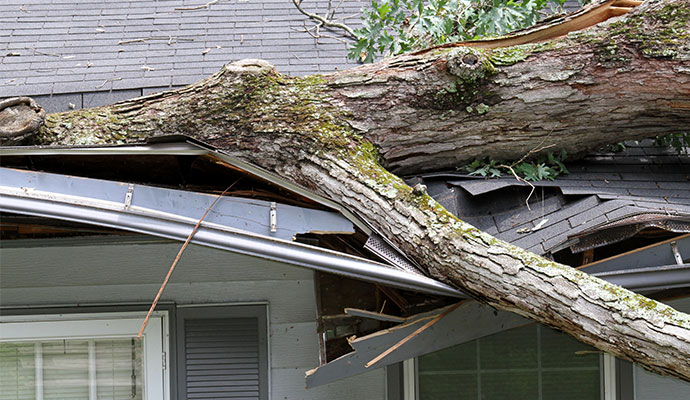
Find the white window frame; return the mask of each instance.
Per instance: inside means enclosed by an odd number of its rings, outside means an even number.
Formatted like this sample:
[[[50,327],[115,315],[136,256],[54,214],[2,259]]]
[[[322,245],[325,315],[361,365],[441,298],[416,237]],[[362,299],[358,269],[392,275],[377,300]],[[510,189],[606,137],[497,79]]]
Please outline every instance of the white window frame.
[[[130,338],[136,337],[143,322],[146,313],[133,313],[98,313],[4,316],[0,316],[0,342],[41,341],[72,339],[97,339]],[[144,391],[143,396],[144,400],[169,400],[170,395],[169,384],[169,370],[166,358],[169,353],[167,312],[161,311],[152,315],[142,336],[143,368]]]

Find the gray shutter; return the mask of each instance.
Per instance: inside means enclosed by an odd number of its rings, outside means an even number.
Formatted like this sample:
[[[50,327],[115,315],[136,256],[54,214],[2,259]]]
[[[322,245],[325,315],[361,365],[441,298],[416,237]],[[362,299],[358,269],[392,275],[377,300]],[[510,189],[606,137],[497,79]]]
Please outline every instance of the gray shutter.
[[[184,395],[188,400],[221,399],[264,399],[265,393],[266,362],[261,360],[265,357],[265,341],[261,333],[262,324],[260,318],[251,316],[223,317],[210,316],[203,311],[200,315],[188,314],[180,319],[183,341],[183,359],[179,361],[184,365],[184,375],[179,378],[184,380]]]

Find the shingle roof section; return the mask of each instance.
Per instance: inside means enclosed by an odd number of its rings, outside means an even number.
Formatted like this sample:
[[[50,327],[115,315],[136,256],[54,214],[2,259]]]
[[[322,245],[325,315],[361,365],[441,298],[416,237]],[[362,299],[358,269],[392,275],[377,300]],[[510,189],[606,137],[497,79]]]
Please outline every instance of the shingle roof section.
[[[180,10],[205,5],[207,0],[144,0],[136,1],[114,0],[34,0],[30,2],[10,0],[0,4],[0,97],[85,92],[151,87],[168,87],[192,83],[219,70],[222,65],[234,60],[246,58],[262,58],[274,64],[280,72],[297,75],[327,72],[352,66],[355,62],[346,60],[346,44],[331,38],[315,39],[302,30],[312,25],[288,0],[222,0],[201,9]],[[361,8],[368,3],[363,0],[344,1],[336,17],[343,17],[349,25],[357,25]],[[302,5],[309,11],[324,12],[329,1],[317,0]]]
[[[650,140],[639,143],[629,143],[625,151],[617,153],[605,152],[594,153],[580,161],[568,164],[569,174],[550,181],[533,182],[537,189],[530,200],[530,210],[525,204],[527,185],[509,177],[494,179],[479,179],[458,173],[428,175],[425,182],[441,179],[453,189],[458,204],[453,205],[459,217],[499,238],[539,254],[555,251],[573,236],[636,215],[651,214],[690,217],[690,155],[677,153],[674,149],[654,146]]]

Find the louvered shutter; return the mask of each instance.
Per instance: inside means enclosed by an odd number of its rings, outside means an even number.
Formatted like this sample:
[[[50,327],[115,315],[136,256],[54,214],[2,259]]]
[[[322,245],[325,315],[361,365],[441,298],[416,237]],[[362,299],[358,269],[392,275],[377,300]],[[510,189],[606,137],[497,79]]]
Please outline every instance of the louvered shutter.
[[[262,359],[265,355],[262,347],[265,341],[262,337],[261,326],[261,318],[252,316],[209,316],[209,312],[220,310],[193,310],[202,313],[181,313],[181,323],[184,353],[180,362],[184,364],[184,375],[178,378],[184,380],[183,392],[188,400],[222,399],[265,399],[264,389],[267,365]]]

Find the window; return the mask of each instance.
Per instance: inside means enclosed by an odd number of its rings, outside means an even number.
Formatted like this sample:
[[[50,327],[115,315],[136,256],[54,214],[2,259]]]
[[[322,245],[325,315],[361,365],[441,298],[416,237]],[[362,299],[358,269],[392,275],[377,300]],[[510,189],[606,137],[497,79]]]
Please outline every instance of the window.
[[[141,340],[136,338],[145,314],[86,314],[3,317],[0,321],[0,400],[36,399],[40,400],[63,399],[105,400],[134,399],[140,400],[167,399],[165,366],[164,362],[166,351],[164,335],[167,330],[164,312],[152,317]]]
[[[268,368],[266,306],[262,305],[241,306],[187,307],[177,309],[177,345],[178,391],[181,399],[199,399],[238,398],[263,400],[268,398]]]
[[[572,400],[601,398],[600,356],[598,351],[579,342],[567,335],[543,326],[535,324],[505,331],[423,356],[418,358],[418,383],[420,399],[470,399],[475,400],[508,399],[555,399]]]

